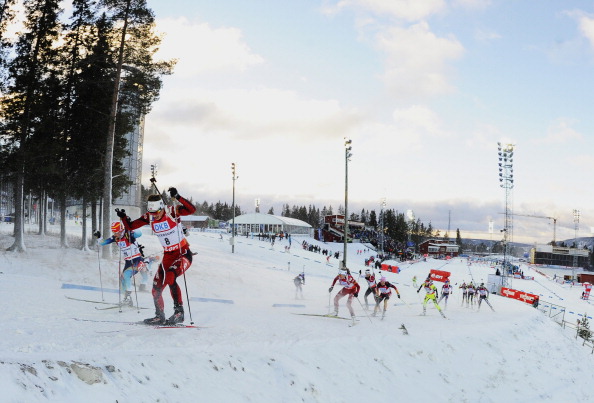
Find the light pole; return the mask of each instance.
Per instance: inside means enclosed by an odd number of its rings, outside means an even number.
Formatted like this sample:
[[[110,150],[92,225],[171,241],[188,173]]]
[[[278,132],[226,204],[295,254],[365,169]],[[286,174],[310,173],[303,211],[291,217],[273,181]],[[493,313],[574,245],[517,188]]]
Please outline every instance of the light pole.
[[[231,163],[232,177],[232,184],[233,182],[232,191],[232,226],[231,230],[232,232],[231,243],[232,249],[232,253],[234,253],[235,239],[235,182],[237,178],[236,173],[236,167],[235,163]]]
[[[352,155],[351,151],[352,147],[352,140],[345,138],[345,206],[344,229],[344,246],[342,267],[345,269],[347,268],[347,254],[348,232],[348,163]]]
[[[257,198],[255,200],[255,211],[256,213],[260,213],[260,200],[261,199]]]
[[[490,239],[489,256],[489,260],[492,253],[493,241],[492,242],[493,237],[494,227],[494,222],[491,218],[489,221],[489,227]]]
[[[380,205],[381,209],[380,210],[380,243],[380,250],[382,257],[384,253],[384,222],[383,215],[384,215],[383,211],[386,206],[386,199],[385,197],[380,199]]]
[[[502,279],[502,286],[508,286],[507,282],[508,272],[507,256],[509,247],[508,242],[509,237],[513,230],[513,224],[512,222],[513,216],[511,204],[511,192],[514,186],[513,171],[513,162],[514,144],[503,144],[498,141],[499,177],[500,185],[505,191],[505,222],[503,232],[504,255],[503,264],[504,269]]]
[[[413,210],[410,209],[405,212],[409,221],[409,228],[410,226],[408,233],[408,241],[406,249],[406,252],[411,245],[412,247],[412,232],[415,216]]]
[[[575,248],[573,260],[572,275],[572,281],[574,280],[575,276],[575,270],[578,264],[578,256],[577,251],[578,247],[577,236],[579,227],[580,211],[576,209],[575,209],[571,212],[573,213],[574,221],[574,242]]]

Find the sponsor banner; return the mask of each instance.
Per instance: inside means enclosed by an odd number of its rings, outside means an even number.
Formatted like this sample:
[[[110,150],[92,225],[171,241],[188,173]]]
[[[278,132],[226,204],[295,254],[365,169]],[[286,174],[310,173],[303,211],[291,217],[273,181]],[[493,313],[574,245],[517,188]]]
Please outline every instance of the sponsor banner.
[[[400,271],[399,267],[397,266],[390,265],[386,264],[382,264],[381,266],[381,270],[386,271],[393,273],[399,273]]]
[[[446,271],[436,270],[434,269],[430,271],[430,276],[431,280],[435,281],[444,282],[449,279],[449,277],[451,273]]]
[[[503,287],[501,289],[501,295],[509,298],[516,299],[523,302],[530,304],[534,303],[535,299],[539,299],[539,296],[521,291]]]

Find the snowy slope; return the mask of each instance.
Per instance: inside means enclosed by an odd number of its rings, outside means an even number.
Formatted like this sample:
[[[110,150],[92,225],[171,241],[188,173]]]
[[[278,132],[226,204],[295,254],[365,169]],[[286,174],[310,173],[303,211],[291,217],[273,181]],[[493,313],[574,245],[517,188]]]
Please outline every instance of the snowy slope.
[[[9,225],[0,225],[0,294],[3,298],[0,379],[3,402],[61,401],[66,402],[232,402],[355,402],[381,399],[403,402],[516,402],[591,402],[590,386],[594,380],[594,356],[574,338],[574,332],[562,328],[530,305],[493,295],[489,298],[496,311],[461,307],[457,288],[450,300],[443,320],[432,306],[422,317],[421,295],[410,284],[414,274],[422,280],[433,267],[451,272],[453,284],[472,279],[483,282],[494,269],[480,265],[468,266],[465,260],[419,262],[401,265],[402,273],[386,275],[399,287],[403,300],[392,298],[386,319],[368,318],[357,300],[353,305],[360,320],[357,326],[348,327],[348,321],[297,315],[292,313],[327,313],[329,299],[328,288],[338,268],[336,258],[329,267],[322,255],[300,249],[301,238],[294,238],[290,253],[285,253],[286,240],[274,246],[256,239],[239,238],[233,255],[229,243],[213,233],[193,233],[189,239],[194,251],[199,252],[186,276],[192,318],[202,329],[158,329],[108,321],[137,321],[153,315],[151,293],[138,293],[139,306],[151,309],[96,310],[107,305],[71,300],[64,296],[102,301],[101,291],[60,288],[64,283],[100,287],[98,253],[59,248],[59,238],[27,235],[25,255],[3,252],[12,242]],[[514,280],[514,287],[542,295],[541,299],[567,306],[569,311],[586,313],[590,303],[579,300],[581,288],[560,285],[524,266],[525,273],[537,277],[534,281]],[[117,288],[118,258],[100,261],[104,301],[117,302],[119,294],[107,291]],[[292,278],[304,269],[306,277],[305,300],[296,300]],[[357,255],[357,245],[349,246],[349,265],[356,274],[369,254]],[[140,239],[149,254],[160,250],[156,238],[147,233]],[[171,297],[165,291],[166,315],[172,314]],[[342,250],[342,244],[326,244],[325,249]],[[340,314],[346,314],[345,300],[341,301]],[[404,322],[410,335],[398,329]],[[191,321],[186,303],[186,324]]]

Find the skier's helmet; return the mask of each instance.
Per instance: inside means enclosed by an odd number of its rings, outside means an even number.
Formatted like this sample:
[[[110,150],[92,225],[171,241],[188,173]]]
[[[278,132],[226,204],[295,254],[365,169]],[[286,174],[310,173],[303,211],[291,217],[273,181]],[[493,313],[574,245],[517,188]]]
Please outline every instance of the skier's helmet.
[[[370,275],[371,273],[372,272],[368,269],[365,270],[365,275]]]
[[[347,277],[348,273],[348,270],[346,269],[341,269],[339,272],[339,276],[342,276]]]
[[[380,279],[380,282],[385,282],[386,281],[386,277],[384,276],[383,275]]]
[[[157,194],[152,194],[154,195],[149,195],[147,201],[147,211],[150,213],[156,213],[163,209],[164,205],[161,196]]]
[[[116,234],[121,232],[123,229],[121,222],[117,221],[118,222],[113,222],[111,225],[111,229],[112,233]]]

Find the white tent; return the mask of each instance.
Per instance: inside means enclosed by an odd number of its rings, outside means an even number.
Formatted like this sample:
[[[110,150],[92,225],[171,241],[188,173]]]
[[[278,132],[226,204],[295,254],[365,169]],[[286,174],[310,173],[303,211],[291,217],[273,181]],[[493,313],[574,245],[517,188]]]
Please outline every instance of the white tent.
[[[231,227],[234,223],[237,234],[260,233],[275,233],[284,232],[292,234],[300,234],[313,235],[313,227],[309,224],[299,219],[260,213],[251,213],[235,217],[234,220],[228,220]]]

